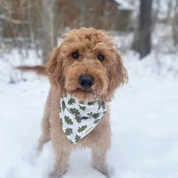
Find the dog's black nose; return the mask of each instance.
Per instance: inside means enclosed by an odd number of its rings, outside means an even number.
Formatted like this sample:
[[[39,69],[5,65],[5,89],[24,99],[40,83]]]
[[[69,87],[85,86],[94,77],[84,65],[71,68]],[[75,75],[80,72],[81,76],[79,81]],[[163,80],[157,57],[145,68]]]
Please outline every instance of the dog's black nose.
[[[88,75],[81,75],[79,78],[79,84],[85,89],[87,89],[91,87],[94,83],[94,78],[92,76]]]

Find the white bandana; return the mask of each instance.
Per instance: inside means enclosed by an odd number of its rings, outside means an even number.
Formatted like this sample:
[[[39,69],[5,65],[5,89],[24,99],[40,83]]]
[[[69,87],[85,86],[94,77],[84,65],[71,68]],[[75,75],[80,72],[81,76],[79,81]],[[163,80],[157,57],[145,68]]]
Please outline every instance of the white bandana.
[[[105,113],[106,112],[106,108],[105,103],[99,100],[95,101],[96,102],[78,101],[67,93],[67,96],[62,96],[60,102],[60,117],[62,128],[65,134],[70,141],[72,143],[76,143],[81,139],[84,137],[93,130],[100,121],[102,117]]]

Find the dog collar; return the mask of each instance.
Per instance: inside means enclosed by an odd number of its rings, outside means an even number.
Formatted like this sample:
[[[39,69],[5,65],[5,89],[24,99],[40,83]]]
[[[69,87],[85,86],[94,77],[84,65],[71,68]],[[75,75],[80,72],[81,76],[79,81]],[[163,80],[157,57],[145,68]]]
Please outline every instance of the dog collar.
[[[96,102],[79,101],[68,94],[66,96],[62,96],[60,102],[60,119],[62,127],[62,129],[67,137],[70,141],[70,142],[75,144],[76,143],[81,139],[84,137],[93,130],[100,121],[105,113],[106,113],[106,108],[105,103],[99,100],[95,101]]]

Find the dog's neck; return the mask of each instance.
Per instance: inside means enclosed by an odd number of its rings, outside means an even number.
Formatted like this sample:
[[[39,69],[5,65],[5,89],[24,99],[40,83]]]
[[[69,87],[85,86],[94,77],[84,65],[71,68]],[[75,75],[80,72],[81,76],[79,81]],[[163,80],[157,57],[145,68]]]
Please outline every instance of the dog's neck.
[[[67,95],[63,95],[61,98],[60,105],[60,117],[62,125],[62,128],[64,132],[68,138],[72,143],[76,143],[77,142],[95,128],[96,125],[98,124],[105,113],[106,112],[106,108],[105,103],[99,100],[93,102],[83,101],[79,101],[68,94]]]

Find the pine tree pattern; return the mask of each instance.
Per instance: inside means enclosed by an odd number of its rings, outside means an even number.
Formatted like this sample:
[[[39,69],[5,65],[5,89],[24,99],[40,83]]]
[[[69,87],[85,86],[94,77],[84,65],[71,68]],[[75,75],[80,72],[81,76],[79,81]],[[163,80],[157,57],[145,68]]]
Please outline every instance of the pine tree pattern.
[[[81,118],[77,116],[75,118],[78,123],[81,123]]]
[[[67,128],[65,131],[66,136],[67,135],[71,135],[73,132],[74,131],[70,128]]]
[[[73,105],[75,103],[75,99],[74,98],[70,98],[70,100],[68,102],[69,105]]]
[[[75,141],[78,142],[79,141],[81,137],[77,135],[76,134]]]
[[[87,127],[86,124],[85,126],[79,127],[78,132],[80,132],[84,131]]]
[[[86,107],[84,106],[79,106],[80,109],[84,111],[86,110]]]
[[[65,122],[68,124],[73,125],[73,123],[71,119],[67,116],[64,116]]]
[[[62,119],[60,119],[61,123],[62,128],[63,127],[63,123]]]
[[[98,119],[94,121],[94,124],[96,124],[101,120],[99,119]]]
[[[105,104],[106,103],[102,102],[102,107],[104,111],[106,109]]]
[[[94,119],[97,119],[99,116],[99,114],[95,114],[93,115]]]
[[[73,144],[74,143],[71,139],[70,142],[71,143]]]
[[[80,115],[80,114],[79,110],[75,108],[71,108],[70,110],[72,114],[76,115]]]
[[[94,102],[88,102],[88,104],[89,106],[94,105]]]
[[[94,114],[95,113],[91,112],[87,114],[89,116],[93,116]]]
[[[63,100],[62,104],[62,108],[64,112],[65,110],[65,102]]]

